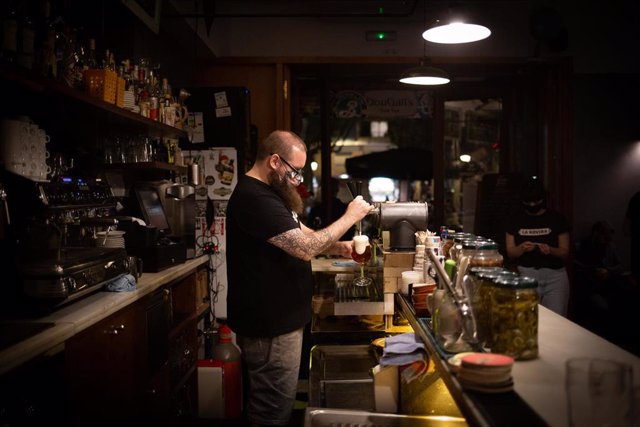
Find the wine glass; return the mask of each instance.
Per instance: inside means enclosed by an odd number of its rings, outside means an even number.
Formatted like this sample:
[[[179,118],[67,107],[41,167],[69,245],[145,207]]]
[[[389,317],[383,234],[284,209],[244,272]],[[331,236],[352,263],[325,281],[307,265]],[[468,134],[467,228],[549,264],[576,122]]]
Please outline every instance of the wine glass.
[[[360,275],[354,279],[354,285],[359,286],[369,286],[372,282],[372,278],[364,276],[364,265],[371,259],[371,247],[368,236],[364,235],[358,235],[353,238],[351,257],[355,261],[360,265]]]

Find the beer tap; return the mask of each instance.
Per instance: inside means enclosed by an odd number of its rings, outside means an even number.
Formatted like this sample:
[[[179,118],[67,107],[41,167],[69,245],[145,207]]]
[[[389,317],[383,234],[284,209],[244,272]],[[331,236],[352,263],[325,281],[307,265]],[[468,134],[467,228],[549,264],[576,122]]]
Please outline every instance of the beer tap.
[[[347,184],[349,190],[353,199],[362,193],[362,187],[363,181],[359,180],[350,180]],[[362,219],[356,223],[356,235],[362,235]]]

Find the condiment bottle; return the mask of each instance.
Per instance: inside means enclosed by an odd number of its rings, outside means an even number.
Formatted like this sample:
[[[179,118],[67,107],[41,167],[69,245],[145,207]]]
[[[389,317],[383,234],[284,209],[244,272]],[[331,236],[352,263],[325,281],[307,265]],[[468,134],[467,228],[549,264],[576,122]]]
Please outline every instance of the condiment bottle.
[[[491,293],[491,352],[496,353],[508,354],[518,360],[532,359],[538,357],[538,304],[539,300],[537,288],[538,284],[535,278],[523,276],[512,277],[506,276],[499,276],[493,280],[493,289]]]

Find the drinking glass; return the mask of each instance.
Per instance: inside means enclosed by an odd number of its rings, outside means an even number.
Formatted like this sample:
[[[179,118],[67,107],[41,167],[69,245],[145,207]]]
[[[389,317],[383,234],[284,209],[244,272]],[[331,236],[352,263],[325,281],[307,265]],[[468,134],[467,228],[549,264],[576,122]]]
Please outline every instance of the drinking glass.
[[[371,247],[368,236],[364,235],[358,235],[353,237],[352,251],[351,253],[352,259],[358,263],[360,267],[360,275],[354,279],[354,285],[359,286],[369,286],[372,282],[372,278],[364,276],[364,266],[371,258]]]
[[[630,427],[632,415],[632,369],[630,365],[611,360],[592,358],[573,358],[566,361],[566,388],[568,407],[569,423],[570,427]]]

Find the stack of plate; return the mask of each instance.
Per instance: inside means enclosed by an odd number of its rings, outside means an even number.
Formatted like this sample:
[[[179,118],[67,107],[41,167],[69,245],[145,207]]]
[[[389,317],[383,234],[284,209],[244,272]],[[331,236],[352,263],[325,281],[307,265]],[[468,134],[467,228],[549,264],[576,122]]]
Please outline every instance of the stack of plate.
[[[490,353],[471,353],[462,357],[459,369],[457,375],[459,381],[463,388],[470,390],[489,393],[498,393],[511,391],[513,388],[513,381],[511,372],[514,361],[512,357],[506,355]]]
[[[100,232],[96,233],[97,237],[96,245],[99,247],[114,248],[125,248],[124,231],[113,230],[106,232]]]

